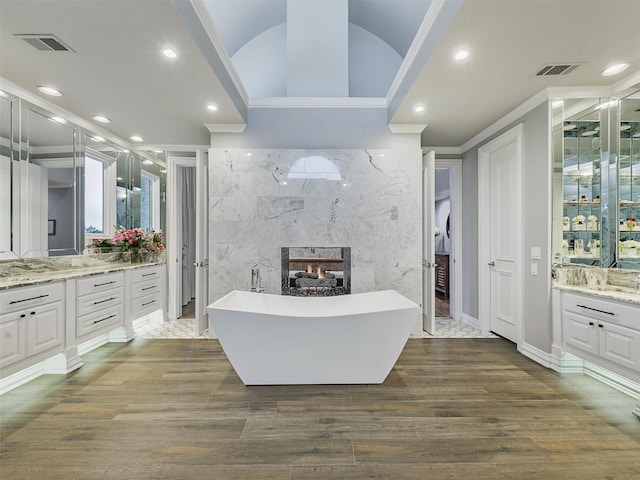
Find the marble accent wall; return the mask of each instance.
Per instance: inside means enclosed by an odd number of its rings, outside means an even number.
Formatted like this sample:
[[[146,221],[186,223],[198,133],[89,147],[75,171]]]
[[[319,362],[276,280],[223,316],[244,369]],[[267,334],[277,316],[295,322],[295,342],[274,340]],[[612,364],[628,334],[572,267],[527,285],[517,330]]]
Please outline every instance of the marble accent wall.
[[[232,290],[250,290],[252,265],[259,266],[265,293],[280,294],[280,247],[351,247],[352,259],[351,293],[393,289],[421,305],[422,209],[422,155],[420,149],[390,150],[217,149],[210,149],[209,162],[210,300],[214,301]]]

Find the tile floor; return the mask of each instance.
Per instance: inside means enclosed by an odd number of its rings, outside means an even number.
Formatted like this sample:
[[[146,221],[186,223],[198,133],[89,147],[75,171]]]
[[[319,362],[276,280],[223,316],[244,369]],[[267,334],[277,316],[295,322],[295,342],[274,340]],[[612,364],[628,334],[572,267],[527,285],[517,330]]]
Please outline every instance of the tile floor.
[[[195,338],[194,325],[194,318],[178,319],[164,322],[159,312],[150,315],[138,321],[134,322],[134,327],[139,338],[160,338],[164,339],[183,338]],[[440,338],[497,338],[497,336],[491,333],[483,333],[479,330],[463,322],[447,318],[436,318],[436,333],[434,336]],[[422,337],[427,338],[433,336],[424,332]],[[206,333],[202,336],[207,337]]]

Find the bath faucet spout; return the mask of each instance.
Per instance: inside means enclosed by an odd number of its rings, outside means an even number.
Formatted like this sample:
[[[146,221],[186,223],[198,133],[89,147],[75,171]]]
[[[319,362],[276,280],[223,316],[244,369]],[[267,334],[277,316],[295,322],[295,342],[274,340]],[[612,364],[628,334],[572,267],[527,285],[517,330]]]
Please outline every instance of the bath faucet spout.
[[[265,290],[262,286],[260,275],[260,270],[255,264],[251,270],[251,291],[254,292],[261,293]]]

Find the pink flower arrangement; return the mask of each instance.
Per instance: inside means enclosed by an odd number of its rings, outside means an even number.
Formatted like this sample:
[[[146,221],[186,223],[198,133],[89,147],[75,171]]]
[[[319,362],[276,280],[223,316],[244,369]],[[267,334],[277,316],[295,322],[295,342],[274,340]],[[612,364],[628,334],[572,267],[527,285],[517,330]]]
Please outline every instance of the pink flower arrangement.
[[[114,246],[118,247],[123,251],[138,250],[156,252],[164,252],[165,248],[162,239],[163,235],[161,231],[152,230],[146,234],[141,228],[135,228],[127,229],[121,226],[116,231],[112,239]]]

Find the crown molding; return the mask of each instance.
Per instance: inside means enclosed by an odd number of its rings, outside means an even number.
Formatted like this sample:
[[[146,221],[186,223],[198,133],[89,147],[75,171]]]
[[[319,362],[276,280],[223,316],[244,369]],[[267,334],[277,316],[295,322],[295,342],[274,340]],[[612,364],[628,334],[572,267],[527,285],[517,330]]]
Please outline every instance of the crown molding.
[[[387,108],[387,104],[385,98],[381,97],[266,97],[262,98],[251,98],[249,102],[249,108]]]
[[[536,107],[550,98],[548,89],[544,89],[524,102],[507,114],[460,146],[461,152],[465,152],[508,126]]]
[[[206,128],[208,129],[210,133],[243,133],[247,125],[245,124],[205,124]]]
[[[429,124],[389,124],[388,126],[389,130],[393,133],[398,133],[402,134],[409,133],[416,133],[421,134],[427,126]]]
[[[431,151],[434,151],[436,155],[461,155],[462,151],[460,147],[450,146],[424,146],[421,153],[426,154]]]

